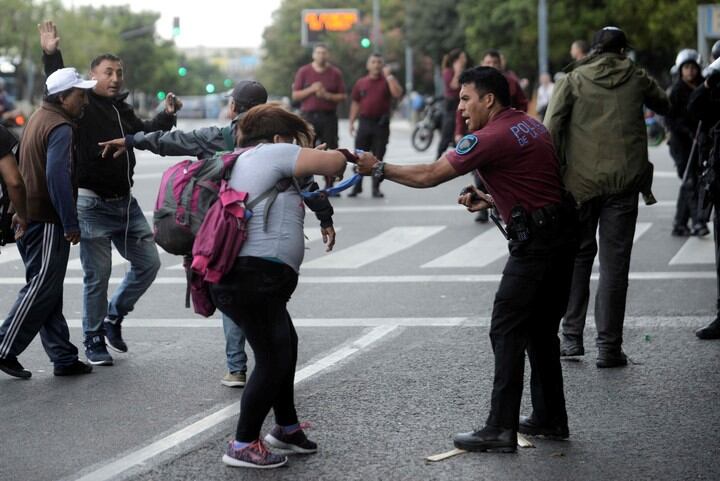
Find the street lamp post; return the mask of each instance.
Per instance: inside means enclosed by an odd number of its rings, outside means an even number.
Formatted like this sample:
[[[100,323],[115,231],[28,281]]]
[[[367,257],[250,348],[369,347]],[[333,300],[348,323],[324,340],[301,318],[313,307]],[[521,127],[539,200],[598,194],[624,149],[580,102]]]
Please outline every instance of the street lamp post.
[[[538,0],[538,62],[539,74],[548,73],[549,69],[548,58],[548,36],[547,13],[547,4],[546,0]]]

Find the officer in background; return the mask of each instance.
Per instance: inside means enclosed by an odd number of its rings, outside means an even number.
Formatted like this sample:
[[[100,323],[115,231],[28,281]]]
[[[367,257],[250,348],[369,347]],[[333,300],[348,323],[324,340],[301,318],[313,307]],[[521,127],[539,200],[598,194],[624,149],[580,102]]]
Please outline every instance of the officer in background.
[[[292,101],[301,102],[300,106],[302,117],[313,126],[316,136],[316,144],[326,143],[328,149],[338,149],[338,127],[337,106],[347,98],[346,89],[341,70],[329,62],[329,51],[326,45],[318,44],[313,48],[312,62],[301,67],[296,73],[292,89]],[[331,187],[335,180],[326,176],[326,188]]]
[[[675,216],[671,235],[676,236],[687,236],[691,235],[704,236],[709,233],[702,211],[698,206],[698,164],[694,159],[689,159],[692,152],[695,159],[698,153],[698,148],[693,150],[698,124],[698,120],[688,112],[687,106],[690,95],[704,80],[701,74],[700,57],[697,51],[693,49],[683,49],[678,54],[673,68],[677,73],[677,79],[672,86],[669,95],[671,106],[669,113],[665,118],[666,124],[670,134],[668,145],[680,179],[683,180],[679,190]],[[691,166],[686,177],[685,174],[689,160]],[[687,227],[688,220],[692,221],[691,229]]]
[[[712,202],[715,212],[713,220],[716,264],[716,271],[718,287],[717,312],[715,319],[707,326],[698,330],[695,335],[701,339],[720,339],[720,217],[718,211],[720,207],[720,58],[717,58],[704,72],[705,78],[704,82],[694,90],[690,97],[688,105],[688,111],[697,117],[707,128],[709,142],[700,148],[701,156],[704,160],[704,164],[700,182],[703,194]],[[720,55],[720,40],[713,47],[713,55]]]
[[[507,80],[499,70],[489,67],[476,67],[462,72],[459,108],[472,133],[462,138],[455,151],[449,151],[431,164],[397,165],[384,163],[367,154],[358,160],[359,173],[379,179],[386,179],[415,188],[429,188],[477,169],[490,194],[470,186],[457,199],[472,212],[496,206],[507,225],[510,254],[495,298],[491,321],[490,336],[495,358],[495,372],[490,411],[485,427],[477,431],[458,434],[454,439],[455,446],[465,450],[512,452],[516,451],[517,433],[565,438],[569,436],[559,352],[558,325],[567,305],[576,246],[576,217],[573,202],[565,199],[558,162],[550,136],[544,126],[523,112],[510,108],[510,93]],[[533,411],[529,417],[519,419],[525,360],[527,350],[532,371],[531,384]]]
[[[383,161],[390,133],[390,120],[392,112],[392,100],[401,98],[403,94],[402,88],[388,65],[384,65],[382,54],[374,53],[368,58],[366,66],[369,74],[357,80],[352,90],[351,97],[352,101],[349,116],[349,127],[350,135],[355,137],[355,149],[372,152],[376,158]],[[379,182],[373,179],[372,186],[372,197],[384,197],[379,188]],[[362,190],[362,180],[356,184],[348,197],[356,197]],[[355,121],[359,117],[359,125],[356,133],[355,129]]]

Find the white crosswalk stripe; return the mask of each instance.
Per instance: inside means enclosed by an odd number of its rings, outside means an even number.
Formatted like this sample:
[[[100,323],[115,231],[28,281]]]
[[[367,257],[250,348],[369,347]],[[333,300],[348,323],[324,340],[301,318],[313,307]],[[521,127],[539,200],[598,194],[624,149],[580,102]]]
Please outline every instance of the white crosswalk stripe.
[[[694,264],[713,264],[715,261],[715,255],[713,235],[713,228],[712,224],[708,224],[711,234],[703,237],[689,237],[673,258],[670,260],[669,265]]]
[[[339,245],[347,247],[326,254],[321,243],[321,234],[318,226],[312,225],[305,228],[308,260],[303,264],[303,269],[358,269],[380,260],[399,255],[411,248],[425,242],[436,242],[432,237],[436,235],[447,236],[453,233],[443,225],[425,226],[401,226],[387,229],[364,241],[357,242],[350,236],[340,236]],[[412,255],[414,260],[404,264],[411,269],[440,269],[485,268],[507,256],[507,242],[496,229],[489,229],[469,239],[460,239],[466,242],[443,253],[433,250],[434,255],[430,256],[423,250],[415,250]],[[683,238],[683,244],[678,248],[678,239],[668,236],[663,242],[677,251],[669,251],[659,259],[658,272],[663,270],[661,266],[701,265],[712,266],[715,261],[713,236]],[[16,245],[6,245],[0,251],[0,264],[22,266],[22,260]],[[636,253],[642,253],[642,246],[643,238],[654,228],[660,228],[651,222],[639,222],[636,226],[634,240]],[[173,256],[158,248],[165,271],[182,271],[182,259],[178,256]],[[68,271],[82,271],[79,255],[79,246],[72,246]],[[111,264],[115,267],[128,265],[127,261],[113,248]],[[337,227],[335,232],[340,232],[341,228]]]
[[[350,247],[313,260],[304,264],[303,269],[321,268],[326,269],[353,269],[361,267],[397,253],[421,242],[443,230],[445,226],[408,226],[404,227],[394,227],[368,240],[361,242]]]
[[[490,264],[495,261],[504,257],[508,254],[507,241],[497,229],[491,229],[476,237],[469,242],[421,266],[423,268],[478,267],[483,267]]]
[[[323,239],[320,230],[320,226],[316,227],[304,227],[304,234],[306,238],[306,244],[317,241]],[[184,270],[182,262],[179,263],[166,268],[166,270],[180,271]],[[343,229],[339,227],[335,227],[336,234],[340,232]]]

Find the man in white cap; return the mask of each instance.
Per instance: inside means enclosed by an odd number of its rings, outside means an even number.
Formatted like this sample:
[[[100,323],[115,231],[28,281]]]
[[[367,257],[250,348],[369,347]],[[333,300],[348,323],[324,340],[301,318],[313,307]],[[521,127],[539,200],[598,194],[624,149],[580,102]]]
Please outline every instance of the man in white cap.
[[[54,375],[63,376],[91,373],[92,367],[78,360],[78,349],[70,342],[68,326],[62,312],[63,298],[63,285],[71,244],[77,244],[81,238],[76,209],[77,186],[74,182],[75,122],[81,117],[88,102],[87,91],[95,86],[96,81],[83,80],[74,68],[62,68],[48,77],[46,83],[47,93],[41,106],[31,117],[24,131],[20,151],[20,171],[26,185],[26,232],[16,243],[25,265],[27,284],[21,289],[15,302],[0,329],[0,369],[11,376],[27,379],[32,374],[16,360],[39,332],[44,347],[54,365]]]

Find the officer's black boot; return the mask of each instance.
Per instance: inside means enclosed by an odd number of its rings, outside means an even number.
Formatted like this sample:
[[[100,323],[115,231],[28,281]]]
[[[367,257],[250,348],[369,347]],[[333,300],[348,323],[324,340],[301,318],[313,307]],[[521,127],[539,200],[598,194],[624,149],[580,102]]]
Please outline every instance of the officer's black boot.
[[[453,441],[456,448],[463,449],[467,451],[496,452],[508,453],[517,451],[517,432],[511,429],[506,429],[487,426],[478,431],[456,434]]]

